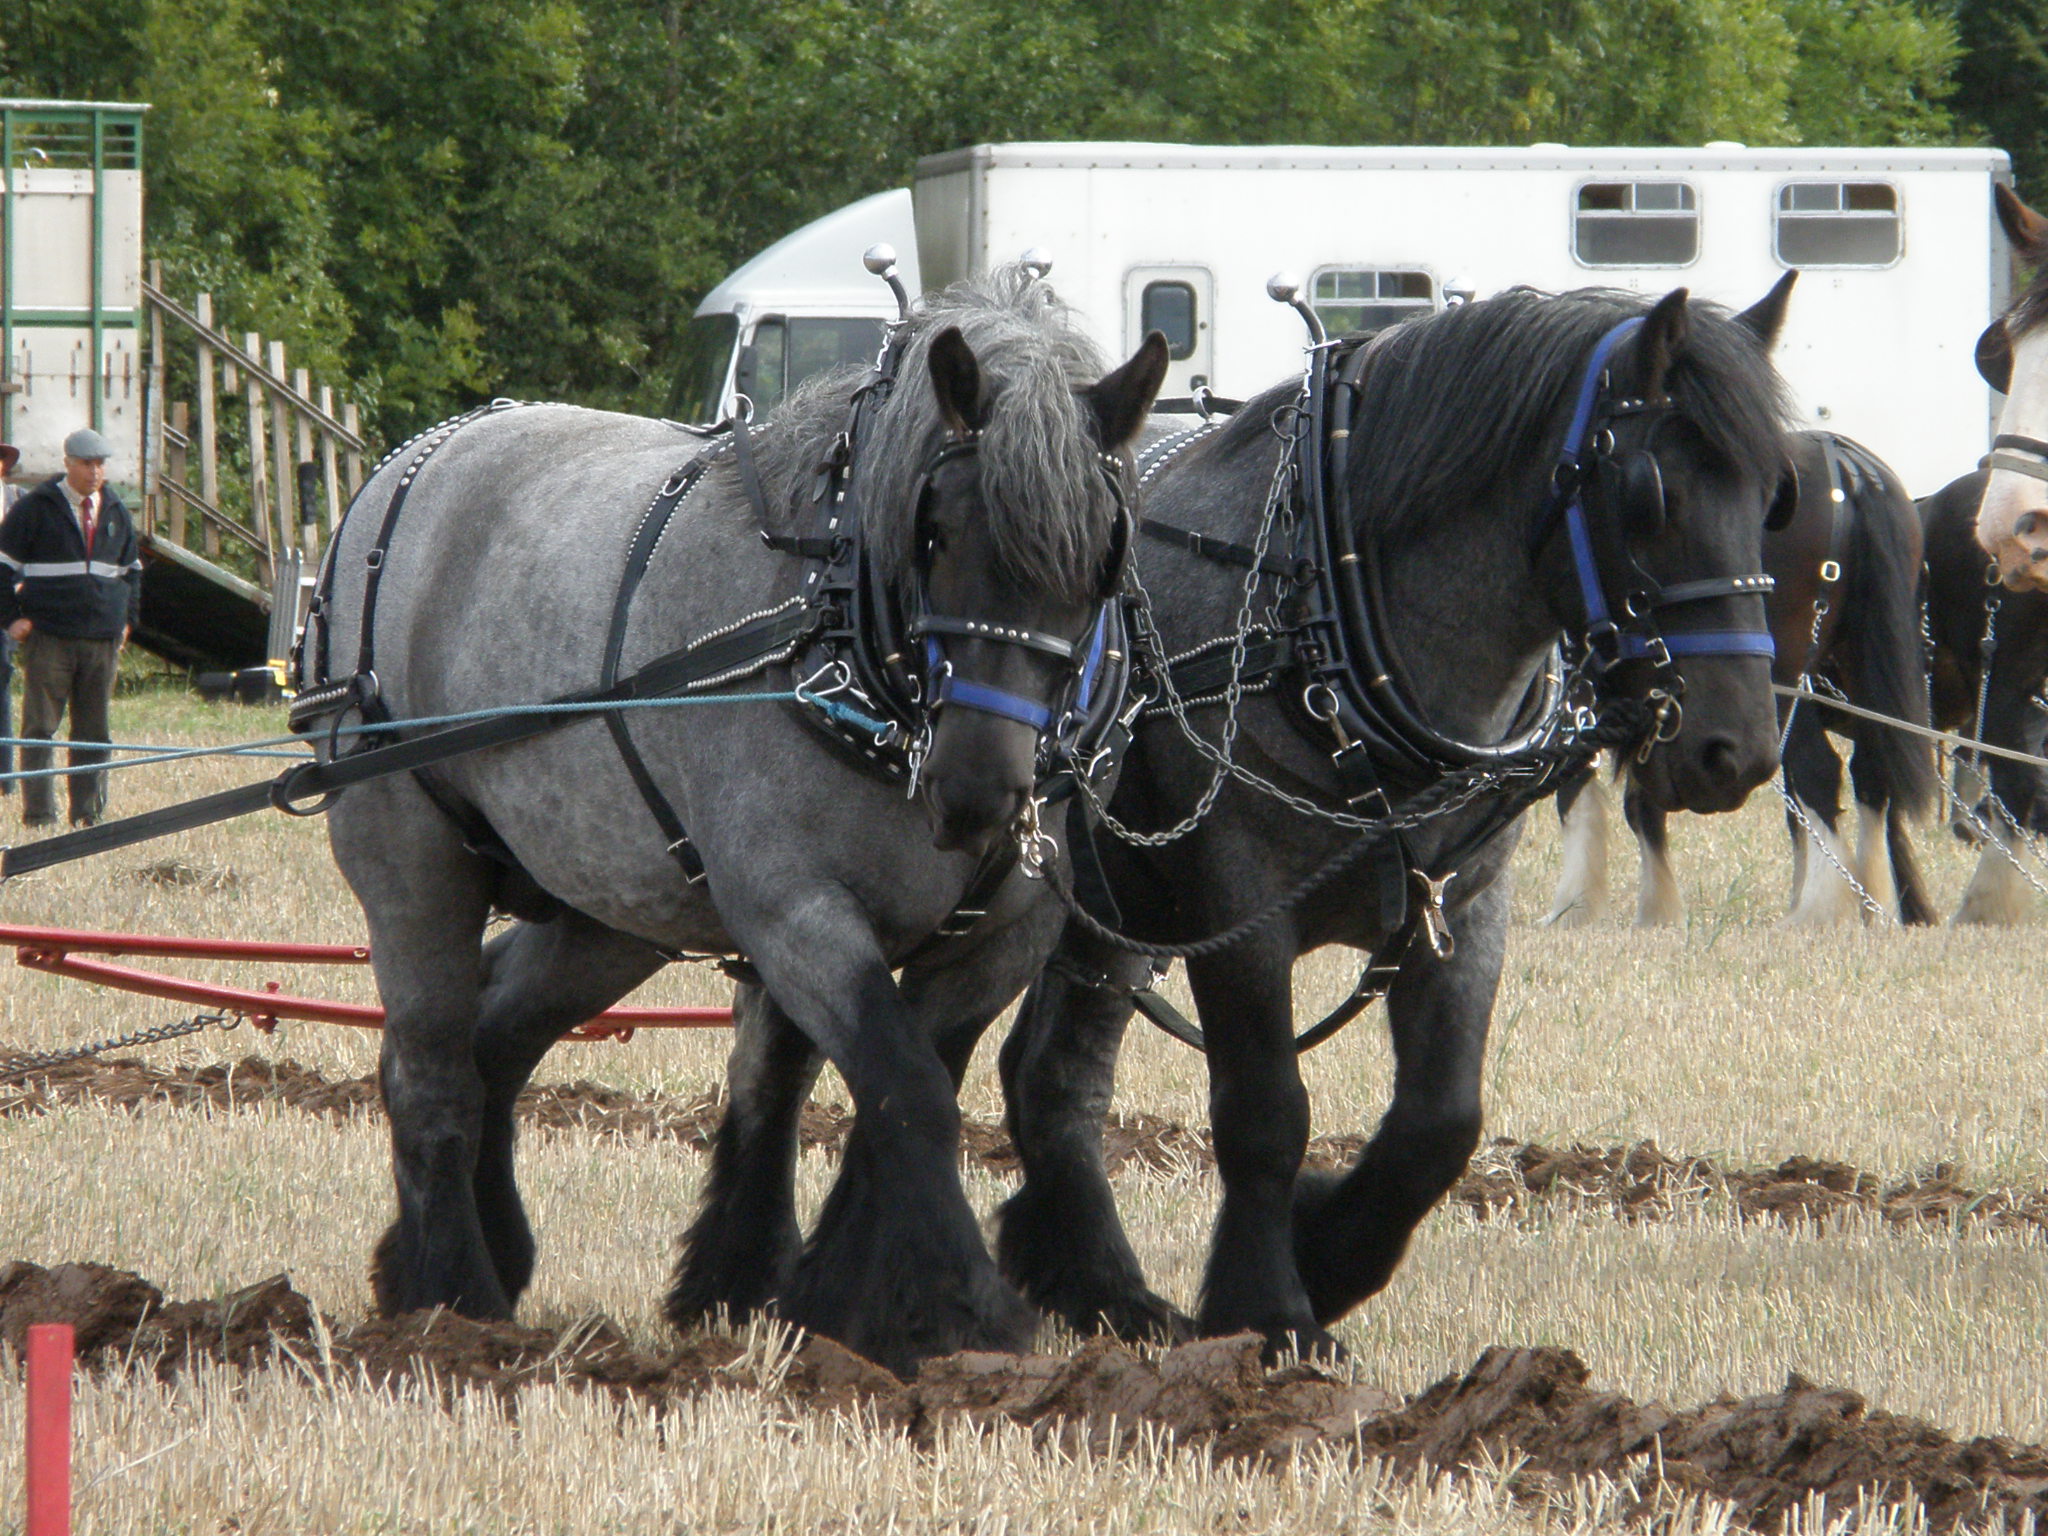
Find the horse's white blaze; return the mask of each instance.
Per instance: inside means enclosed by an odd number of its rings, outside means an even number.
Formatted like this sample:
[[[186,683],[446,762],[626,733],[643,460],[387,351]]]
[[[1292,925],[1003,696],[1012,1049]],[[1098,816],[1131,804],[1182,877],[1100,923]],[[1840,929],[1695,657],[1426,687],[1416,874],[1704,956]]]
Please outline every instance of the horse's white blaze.
[[[1862,910],[1857,896],[1839,871],[1856,867],[1842,840],[1828,827],[1818,811],[1801,801],[1800,806],[1813,830],[1796,829],[1794,902],[1779,926],[1820,926],[1848,920]],[[1806,848],[1809,837],[1820,845]]]
[[[1680,925],[1685,921],[1686,906],[1668,859],[1638,835],[1640,866],[1635,924],[1639,927]]]
[[[1608,817],[1605,791],[1596,778],[1587,783],[1564,818],[1562,833],[1562,870],[1549,912],[1540,921],[1546,925],[1580,928],[1605,918],[1609,908],[1608,875]]]
[[[2026,920],[2030,909],[2029,887],[2012,859],[2027,857],[2024,848],[2011,854],[1988,843],[1981,850],[1978,864],[1965,890],[1952,920],[1956,924],[2014,926]],[[2002,827],[1995,835],[2008,835]]]
[[[1882,910],[1882,914],[1861,913],[1867,922],[1885,921],[1897,909],[1896,893],[1886,833],[1886,811],[1857,803],[1858,828],[1857,861],[1853,867],[1860,883]]]
[[[2048,590],[2048,483],[2010,470],[1993,469],[1989,474],[1977,521],[1977,538],[2011,587]],[[2011,386],[1999,418],[1998,433],[2048,440],[2048,325],[2025,335],[2013,348]]]

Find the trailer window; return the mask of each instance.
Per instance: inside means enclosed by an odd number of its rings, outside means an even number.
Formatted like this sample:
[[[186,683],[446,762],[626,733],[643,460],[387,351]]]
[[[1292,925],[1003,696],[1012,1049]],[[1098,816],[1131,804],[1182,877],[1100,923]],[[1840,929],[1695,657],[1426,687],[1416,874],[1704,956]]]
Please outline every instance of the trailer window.
[[[1786,266],[1881,267],[1897,262],[1901,249],[1901,225],[1897,188],[1884,182],[1812,182],[1786,184],[1779,191],[1774,223],[1774,249],[1778,260]]]
[[[757,419],[765,417],[780,405],[786,391],[784,382],[787,347],[786,322],[778,317],[757,321],[750,339],[740,352],[735,370],[734,387],[737,393],[746,396]]]
[[[669,418],[691,422],[711,422],[719,416],[738,326],[736,317],[728,313],[695,316],[685,327],[678,370],[668,406]]]
[[[1587,183],[1577,189],[1573,236],[1573,256],[1583,265],[1601,267],[1683,266],[1697,259],[1699,247],[1699,213],[1694,189],[1687,183],[1673,181],[1645,182]]]
[[[1416,316],[1433,312],[1436,306],[1433,278],[1425,271],[1390,269],[1336,269],[1316,273],[1311,292],[1311,306],[1331,335],[1373,334]]]
[[[884,338],[885,322],[868,317],[812,317],[791,319],[788,323],[788,349],[785,394],[814,376],[847,366],[867,366],[874,363]]]
[[[1140,331],[1147,334],[1156,329],[1167,339],[1170,360],[1177,361],[1185,360],[1194,354],[1198,337],[1196,291],[1190,283],[1177,280],[1149,282],[1142,291],[1140,302]]]

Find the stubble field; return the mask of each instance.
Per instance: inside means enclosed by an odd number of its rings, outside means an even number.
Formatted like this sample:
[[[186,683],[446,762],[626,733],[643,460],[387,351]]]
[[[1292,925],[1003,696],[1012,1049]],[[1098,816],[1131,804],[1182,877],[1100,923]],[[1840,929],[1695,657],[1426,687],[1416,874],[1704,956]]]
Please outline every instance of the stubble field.
[[[1776,931],[1789,869],[1776,793],[1763,790],[1736,816],[1673,823],[1690,924],[1645,935],[1615,923],[1568,934],[1535,927],[1558,867],[1555,818],[1539,808],[1517,863],[1517,912],[1487,1066],[1489,1147],[1460,1197],[1431,1215],[1392,1286],[1340,1326],[1354,1382],[1401,1398],[1469,1369],[1490,1345],[1576,1350],[1597,1390],[1677,1408],[1782,1391],[1791,1372],[1948,1433],[2048,1440],[2048,1051],[2037,1002],[2041,929]],[[159,1380],[146,1360],[88,1377],[78,1394],[81,1531],[1098,1530],[1612,1530],[1653,1517],[1680,1531],[1722,1529],[1740,1513],[1705,1493],[1641,1499],[1636,1467],[1584,1482],[1537,1477],[1504,1452],[1457,1476],[1414,1476],[1328,1434],[1287,1455],[1229,1456],[1138,1424],[1110,1445],[994,1414],[944,1415],[907,1430],[882,1398],[807,1407],[782,1389],[788,1344],[755,1331],[708,1385],[652,1406],[537,1372],[518,1390],[466,1389],[422,1371],[385,1381],[297,1349],[259,1370],[199,1362]],[[382,1123],[370,1106],[320,1113],[263,1086],[287,1057],[331,1086],[373,1070],[374,1035],[288,1024],[273,1037],[213,1033],[147,1054],[158,1076],[0,1090],[0,1262],[95,1262],[139,1273],[173,1299],[217,1298],[282,1270],[322,1317],[316,1339],[360,1325],[370,1307],[365,1259],[391,1208]],[[558,1114],[525,1133],[521,1167],[543,1253],[521,1322],[560,1331],[612,1319],[620,1348],[652,1356],[676,1347],[657,1301],[705,1162],[683,1114],[717,1091],[725,1036],[696,1030],[557,1049],[538,1082],[590,1081],[644,1101],[641,1114]],[[265,815],[13,882],[0,895],[0,922],[346,942],[363,931],[318,824]],[[1135,1025],[1118,1092],[1137,1147],[1116,1178],[1129,1229],[1158,1289],[1192,1304],[1215,1187],[1198,1135],[1206,1105],[1199,1058]],[[47,1050],[179,1016],[178,1008],[0,968],[0,1050]],[[1368,1132],[1380,1112],[1391,1063],[1373,1014],[1307,1059],[1319,1136]],[[209,742],[270,733],[276,716],[153,695],[117,703],[117,729],[129,740]],[[242,782],[263,769],[208,761],[135,771],[116,780],[119,814]],[[20,1526],[21,1374],[0,1368],[0,1533]],[[1912,1529],[1916,1506],[1877,1497],[1789,1516],[1795,1525]],[[208,974],[370,999],[366,973],[311,975],[222,966]],[[1351,956],[1327,953],[1298,969],[1304,1017],[1349,990]],[[1937,896],[1952,906],[1972,857],[1933,827],[1919,840]],[[640,998],[723,1003],[718,976],[671,967]],[[1009,1187],[994,1137],[966,1162],[971,1198],[991,1212]],[[1564,1178],[1528,1147],[1608,1151],[1648,1142],[1667,1158],[1569,1164]],[[999,1121],[991,1036],[964,1096],[971,1121]],[[803,1198],[815,1204],[834,1172],[829,1137],[802,1159]],[[246,1091],[224,1090],[207,1068],[233,1065]]]

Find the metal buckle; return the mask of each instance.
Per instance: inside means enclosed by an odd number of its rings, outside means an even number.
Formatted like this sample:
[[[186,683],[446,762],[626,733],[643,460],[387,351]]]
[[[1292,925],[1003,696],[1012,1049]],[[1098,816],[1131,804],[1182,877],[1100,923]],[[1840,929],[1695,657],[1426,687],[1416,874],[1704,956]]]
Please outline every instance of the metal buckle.
[[[1045,803],[1043,797],[1035,795],[1028,799],[1015,824],[1019,847],[1020,870],[1026,879],[1044,880],[1051,859],[1057,854],[1057,845],[1043,829],[1041,813]]]
[[[1824,560],[1819,569],[1819,574],[1822,581],[1831,584],[1840,580],[1842,575],[1842,570],[1839,562],[1833,559]]]

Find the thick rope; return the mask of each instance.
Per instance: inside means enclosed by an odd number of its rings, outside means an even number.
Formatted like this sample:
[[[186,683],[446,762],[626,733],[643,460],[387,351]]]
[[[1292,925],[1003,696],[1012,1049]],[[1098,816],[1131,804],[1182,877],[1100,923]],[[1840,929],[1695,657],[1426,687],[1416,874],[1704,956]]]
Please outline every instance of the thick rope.
[[[611,701],[580,701],[500,706],[457,713],[347,726],[319,733],[321,738],[387,733],[397,730],[447,726],[512,716],[599,714],[614,710],[670,708],[697,705],[740,703],[805,702],[859,729],[881,733],[886,725],[835,699],[799,689],[764,693],[699,695]],[[305,746],[307,737],[286,735],[221,746],[180,749],[35,738],[11,738],[24,749],[65,747],[77,750],[140,752],[150,754],[121,761],[0,773],[1,782],[105,772],[170,762],[220,756],[287,758],[297,761],[312,761],[307,753],[265,750],[294,744]]]

